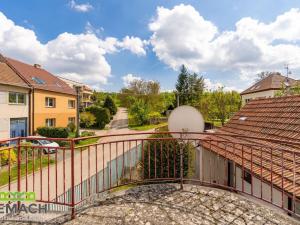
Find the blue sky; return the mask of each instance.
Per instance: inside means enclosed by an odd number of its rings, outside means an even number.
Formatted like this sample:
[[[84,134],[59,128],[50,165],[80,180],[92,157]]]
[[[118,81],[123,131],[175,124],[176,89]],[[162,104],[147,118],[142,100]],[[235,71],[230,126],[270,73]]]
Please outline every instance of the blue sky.
[[[170,90],[174,88],[178,72],[178,67],[184,63],[191,70],[203,75],[207,80],[207,85],[211,88],[223,85],[229,89],[241,90],[249,86],[254,79],[257,72],[264,70],[283,72],[283,63],[289,63],[294,77],[300,79],[297,75],[300,71],[300,29],[298,24],[300,16],[300,2],[295,0],[259,0],[255,1],[241,0],[225,0],[221,1],[191,0],[184,1],[170,0],[133,0],[129,1],[121,0],[51,0],[46,1],[34,0],[20,1],[0,0],[0,11],[3,15],[0,19],[0,51],[4,54],[31,63],[38,61],[46,68],[55,73],[68,78],[80,80],[89,84],[96,88],[109,91],[119,91],[124,85],[124,81],[136,78],[158,80],[164,90]],[[240,21],[240,26],[235,25]],[[1,26],[5,28],[1,32]],[[88,47],[85,43],[91,43]],[[129,37],[127,41],[123,38]]]

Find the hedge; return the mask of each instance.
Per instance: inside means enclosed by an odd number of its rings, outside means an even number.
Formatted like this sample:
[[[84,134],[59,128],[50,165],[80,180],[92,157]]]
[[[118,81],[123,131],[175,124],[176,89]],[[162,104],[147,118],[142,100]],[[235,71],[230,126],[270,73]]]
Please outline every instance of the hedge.
[[[153,141],[146,141],[144,148],[144,168],[143,173],[144,179],[155,178],[155,172],[157,177],[166,178],[169,176],[171,177],[180,178],[180,145],[176,139],[171,141],[167,140],[163,140],[159,141],[155,140]],[[188,144],[184,146],[183,153],[183,173],[184,177],[190,177],[194,175],[194,167],[195,149]],[[169,138],[172,137],[168,134],[155,134],[150,136],[150,138]],[[155,164],[156,166],[156,173],[155,170]],[[169,170],[167,169],[169,164]],[[150,168],[150,174],[148,173]],[[149,162],[149,157],[150,159],[150,165]]]
[[[68,138],[68,130],[67,128],[59,127],[40,127],[38,128],[37,129],[37,133],[42,136],[52,138]]]

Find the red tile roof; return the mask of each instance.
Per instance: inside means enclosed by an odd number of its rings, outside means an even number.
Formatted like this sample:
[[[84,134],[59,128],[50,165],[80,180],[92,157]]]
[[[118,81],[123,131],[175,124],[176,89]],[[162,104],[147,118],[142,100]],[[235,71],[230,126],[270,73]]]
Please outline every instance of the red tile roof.
[[[288,82],[291,86],[296,85],[298,81],[294,79],[285,77],[279,73],[272,73],[267,77],[259,81],[241,93],[241,95],[252,93],[254,93],[269,90],[279,90],[281,89],[284,82]]]
[[[246,105],[237,113],[233,117],[226,125],[217,131],[216,136],[213,135],[209,136],[210,141],[204,143],[204,147],[216,152],[229,159],[234,161],[240,166],[253,171],[253,175],[260,177],[268,182],[272,181],[275,186],[282,188],[286,191],[292,193],[295,191],[296,196],[300,196],[300,96],[286,96],[288,97],[273,98],[254,100],[250,102]],[[294,169],[296,173],[296,180],[295,184],[293,183],[294,175]]]
[[[28,84],[17,75],[8,65],[2,62],[0,62],[0,83],[2,84],[6,84],[16,86],[29,88]]]
[[[76,94],[75,90],[70,87],[70,86],[60,79],[54,75],[47,71],[41,68],[38,68],[32,65],[31,65],[9,58],[6,57],[6,62],[10,67],[14,69],[32,86],[37,89],[45,90],[55,92],[68,94],[72,95],[76,95]]]

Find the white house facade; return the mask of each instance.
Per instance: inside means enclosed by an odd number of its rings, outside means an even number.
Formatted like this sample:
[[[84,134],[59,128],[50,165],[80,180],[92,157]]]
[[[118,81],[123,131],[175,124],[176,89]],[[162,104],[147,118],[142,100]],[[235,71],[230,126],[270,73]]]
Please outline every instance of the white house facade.
[[[11,138],[19,136],[28,136],[28,127],[29,109],[29,93],[30,89],[23,80],[14,73],[8,66],[3,63],[0,63],[0,126],[0,139],[4,139]]]

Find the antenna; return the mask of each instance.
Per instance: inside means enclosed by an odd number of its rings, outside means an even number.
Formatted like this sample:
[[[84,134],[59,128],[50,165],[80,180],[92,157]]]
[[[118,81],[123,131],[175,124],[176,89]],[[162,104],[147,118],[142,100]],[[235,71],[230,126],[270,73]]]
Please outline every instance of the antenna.
[[[286,77],[289,78],[289,74],[292,74],[291,70],[290,72],[289,64],[285,64],[284,67],[285,70],[286,68]]]

